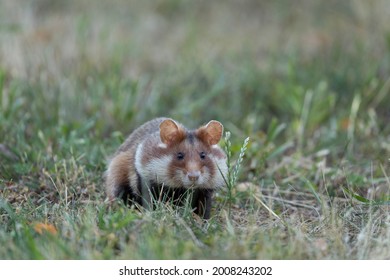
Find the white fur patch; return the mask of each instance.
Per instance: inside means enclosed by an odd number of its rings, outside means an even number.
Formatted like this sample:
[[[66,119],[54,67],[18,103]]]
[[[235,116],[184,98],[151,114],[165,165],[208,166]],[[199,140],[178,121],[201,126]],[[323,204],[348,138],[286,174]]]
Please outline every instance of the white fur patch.
[[[145,154],[143,143],[141,143],[137,148],[135,156],[135,163],[136,169],[143,180],[150,182],[155,182],[162,185],[163,184],[172,187],[176,187],[177,183],[175,185],[175,180],[169,176],[168,171],[172,159],[172,155],[159,157],[154,157],[146,164],[142,164],[142,159]],[[166,146],[166,145],[162,143],[158,144]]]
[[[226,163],[226,159],[215,158],[214,156],[214,164],[216,165],[216,169],[214,177],[210,184],[212,184],[213,188],[220,188],[226,185],[225,179],[226,180],[228,180],[227,176],[228,172],[227,164]]]
[[[135,168],[139,173],[142,168],[142,157],[143,147],[143,143],[140,143],[137,147],[135,155]]]
[[[159,142],[158,147],[166,149],[164,148],[167,148],[167,145],[164,143],[160,143]]]
[[[140,174],[140,175],[144,180],[157,182],[157,183],[170,185],[171,180],[170,179],[168,175],[168,167],[171,161],[171,156],[162,156],[164,157],[157,158],[157,157],[152,160],[145,165],[141,165],[141,163],[137,169]]]

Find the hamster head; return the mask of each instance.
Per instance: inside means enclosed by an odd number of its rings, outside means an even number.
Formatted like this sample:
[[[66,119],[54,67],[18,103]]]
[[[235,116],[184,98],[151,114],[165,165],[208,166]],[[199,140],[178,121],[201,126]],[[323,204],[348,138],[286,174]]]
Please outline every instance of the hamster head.
[[[146,147],[152,147],[145,142],[142,150],[148,150],[151,154],[147,155],[150,161],[144,161],[143,172],[149,180],[156,181],[160,184],[166,185],[172,188],[184,187],[185,188],[199,188],[214,189],[224,186],[227,173],[226,156],[222,149],[217,145],[221,138],[223,133],[223,127],[221,123],[213,120],[197,129],[192,131],[188,131],[181,125],[170,119],[166,119],[160,125],[159,138],[159,143],[152,149]]]

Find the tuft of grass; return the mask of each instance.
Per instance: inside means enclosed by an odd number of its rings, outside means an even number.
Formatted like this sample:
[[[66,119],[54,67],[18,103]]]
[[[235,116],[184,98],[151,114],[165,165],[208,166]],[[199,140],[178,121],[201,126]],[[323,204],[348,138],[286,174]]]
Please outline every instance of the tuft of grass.
[[[227,178],[224,178],[227,189],[226,200],[228,204],[228,212],[230,217],[232,205],[235,200],[234,191],[238,178],[238,176],[243,159],[245,155],[249,141],[249,136],[245,139],[242,145],[237,159],[233,166],[232,159],[232,145],[230,140],[231,132],[227,131],[224,138],[225,146],[225,150],[227,158],[227,163],[228,171]]]

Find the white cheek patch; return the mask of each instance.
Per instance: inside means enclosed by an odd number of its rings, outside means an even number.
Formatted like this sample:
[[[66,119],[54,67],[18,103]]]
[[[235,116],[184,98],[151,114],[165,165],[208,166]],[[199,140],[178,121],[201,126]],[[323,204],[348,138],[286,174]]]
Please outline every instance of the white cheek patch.
[[[215,174],[213,179],[211,183],[213,186],[213,188],[220,188],[226,185],[225,179],[226,180],[228,180],[227,176],[228,174],[228,170],[226,162],[226,159],[214,158],[214,163],[216,166]]]
[[[141,143],[137,148],[135,156],[135,166],[137,171],[143,180],[151,182],[155,182],[159,184],[168,186],[173,188],[178,187],[182,187],[182,183],[185,177],[185,175],[182,170],[179,169],[175,171],[174,177],[168,173],[169,167],[172,160],[172,156],[168,155],[157,157],[154,155],[148,155],[152,159],[145,164],[142,163],[142,158],[146,156],[145,153],[143,143]],[[167,146],[161,143],[159,146]]]
[[[141,177],[145,180],[150,181],[154,181],[160,183],[165,183],[169,180],[168,173],[168,167],[171,161],[171,156],[153,157],[146,165],[142,164],[142,157],[145,156],[143,144],[140,144],[136,151],[135,159],[135,163],[136,169]]]
[[[160,183],[169,184],[170,180],[168,173],[168,167],[171,161],[171,156],[164,156],[160,158],[155,158],[143,167],[141,172],[140,173],[141,176],[146,179],[150,181],[154,181]]]

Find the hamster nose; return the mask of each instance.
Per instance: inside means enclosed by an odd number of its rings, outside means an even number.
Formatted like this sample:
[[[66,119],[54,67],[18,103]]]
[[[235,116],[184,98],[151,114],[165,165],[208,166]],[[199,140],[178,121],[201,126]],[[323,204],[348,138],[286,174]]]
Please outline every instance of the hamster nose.
[[[200,171],[189,171],[187,174],[189,180],[194,182],[198,180],[200,176]]]

